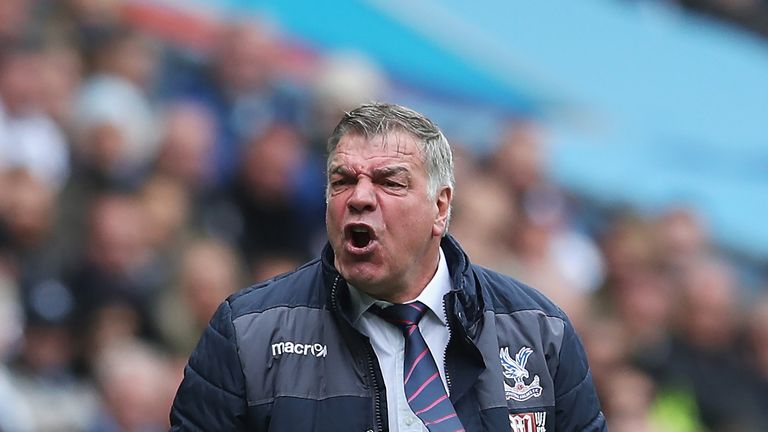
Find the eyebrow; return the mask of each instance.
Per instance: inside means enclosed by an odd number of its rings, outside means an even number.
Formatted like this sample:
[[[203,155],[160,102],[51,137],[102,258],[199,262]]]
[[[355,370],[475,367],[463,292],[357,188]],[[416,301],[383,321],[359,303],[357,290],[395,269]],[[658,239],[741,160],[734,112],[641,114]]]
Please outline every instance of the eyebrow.
[[[373,170],[373,175],[379,177],[387,177],[392,176],[403,173],[407,175],[409,174],[408,168],[404,166],[389,166],[385,167],[379,168]]]
[[[388,166],[374,169],[372,173],[373,177],[387,177],[403,173],[409,174],[408,168],[404,166]],[[355,173],[350,169],[343,165],[338,165],[331,168],[329,175],[337,174],[343,176],[352,175]]]
[[[350,175],[352,174],[352,170],[343,165],[336,165],[338,166],[333,166],[329,172],[329,175],[337,174],[342,175]]]

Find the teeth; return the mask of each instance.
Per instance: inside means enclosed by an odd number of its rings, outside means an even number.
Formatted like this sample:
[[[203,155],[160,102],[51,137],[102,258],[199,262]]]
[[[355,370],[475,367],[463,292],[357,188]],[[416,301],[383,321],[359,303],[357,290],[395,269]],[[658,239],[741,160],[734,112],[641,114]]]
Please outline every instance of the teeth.
[[[364,227],[352,227],[351,230],[352,232],[359,233],[367,233],[368,231],[368,229]]]

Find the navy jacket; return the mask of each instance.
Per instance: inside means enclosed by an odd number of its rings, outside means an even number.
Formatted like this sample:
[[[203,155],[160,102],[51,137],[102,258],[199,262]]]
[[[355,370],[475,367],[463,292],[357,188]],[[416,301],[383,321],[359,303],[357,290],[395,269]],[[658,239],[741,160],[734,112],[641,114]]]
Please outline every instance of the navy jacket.
[[[171,431],[295,431],[372,432],[387,431],[386,393],[375,353],[366,337],[353,328],[347,315],[349,298],[346,283],[333,266],[333,252],[327,245],[321,257],[289,273],[236,293],[221,305],[191,356],[171,411]],[[441,242],[454,286],[444,299],[451,333],[446,353],[446,370],[452,402],[467,431],[601,431],[606,429],[581,342],[564,313],[540,293],[508,277],[472,264],[450,235]]]

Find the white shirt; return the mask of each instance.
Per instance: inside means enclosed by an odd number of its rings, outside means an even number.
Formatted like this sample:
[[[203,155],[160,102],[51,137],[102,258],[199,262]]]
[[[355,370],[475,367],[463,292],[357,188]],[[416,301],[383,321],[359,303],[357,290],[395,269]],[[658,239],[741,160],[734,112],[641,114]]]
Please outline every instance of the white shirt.
[[[377,300],[350,286],[350,294],[354,320],[353,325],[364,334],[369,337],[380,366],[386,389],[389,427],[392,432],[422,432],[428,430],[413,412],[407,402],[403,382],[404,338],[400,329],[367,310],[374,303],[384,308],[392,303]],[[451,290],[451,282],[443,251],[440,250],[438,266],[436,273],[418,297],[414,300],[424,303],[428,309],[418,326],[435,360],[444,386],[447,392],[444,358],[450,335],[442,297]]]

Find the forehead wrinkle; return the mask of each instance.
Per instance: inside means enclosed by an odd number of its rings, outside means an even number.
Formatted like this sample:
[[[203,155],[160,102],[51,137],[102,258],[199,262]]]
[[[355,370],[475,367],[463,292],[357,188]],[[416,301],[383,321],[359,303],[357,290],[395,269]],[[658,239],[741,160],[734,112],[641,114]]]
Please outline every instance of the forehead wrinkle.
[[[364,165],[379,160],[391,160],[391,164],[403,163],[407,166],[424,164],[423,156],[419,147],[417,138],[406,132],[394,130],[370,136],[353,133],[346,134],[346,138],[354,141],[345,143],[343,137],[328,163],[328,175],[360,171]],[[346,170],[339,170],[342,165]],[[356,140],[363,140],[363,143]]]
[[[422,151],[419,138],[406,131],[395,129],[393,130],[383,131],[373,134],[367,134],[351,131],[345,134],[340,140],[333,152],[335,154],[341,154],[348,153],[348,151],[343,150],[345,138],[348,140],[363,140],[373,152],[377,147],[385,151],[393,147],[394,153],[399,155],[416,156],[422,158]],[[408,149],[410,143],[413,149]]]
[[[390,153],[384,154],[377,154],[373,152],[362,155],[352,151],[341,150],[337,152],[330,162],[330,169],[334,170],[339,166],[355,166],[372,162],[374,163],[381,164],[385,167],[390,166],[405,166],[413,163],[414,153],[401,152],[396,155]],[[384,161],[383,163],[378,161]]]
[[[387,131],[380,133],[370,138],[370,142],[375,138],[379,138],[381,142],[381,148],[385,150],[389,148],[390,144],[390,141],[394,141],[394,152],[397,154],[412,156],[417,152],[411,151],[406,151],[409,142],[414,145],[414,149],[418,150],[418,139],[414,136],[407,132],[398,130]]]

